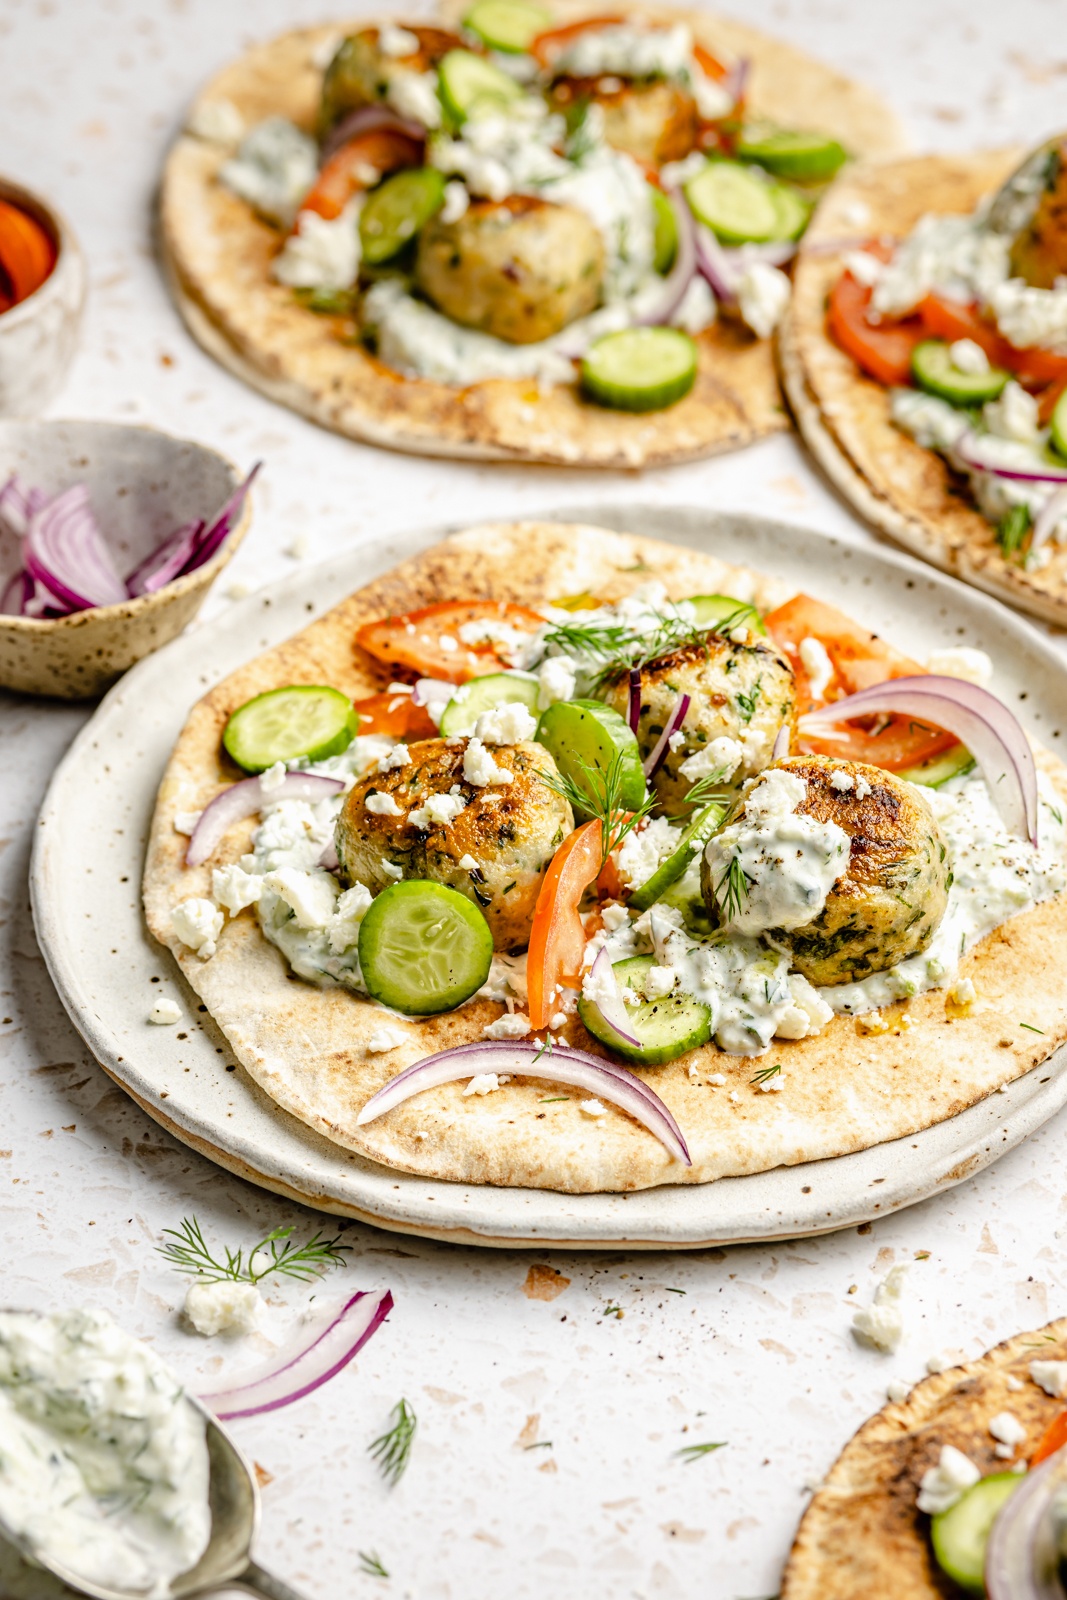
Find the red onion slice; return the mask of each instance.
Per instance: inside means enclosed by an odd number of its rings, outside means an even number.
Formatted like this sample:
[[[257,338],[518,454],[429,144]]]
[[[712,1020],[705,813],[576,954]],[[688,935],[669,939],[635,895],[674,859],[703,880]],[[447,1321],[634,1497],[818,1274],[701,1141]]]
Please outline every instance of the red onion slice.
[[[1033,754],[1024,731],[1010,710],[989,691],[950,677],[931,674],[888,680],[809,713],[801,719],[801,731],[820,732],[837,723],[885,711],[911,717],[953,733],[968,749],[981,770],[996,805],[1010,831],[1037,846],[1037,780]]]
[[[172,534],[127,576],[126,585],[129,596],[134,598],[146,593],[154,592],[181,574],[195,547],[195,542],[206,526],[202,518],[181,527]]]
[[[35,590],[34,582],[24,570],[20,569],[11,578],[5,587],[0,598],[0,615],[22,616],[26,614],[26,605],[33,597]]]
[[[210,857],[227,831],[239,821],[258,813],[268,805],[284,800],[302,799],[312,803],[344,791],[344,781],[318,774],[291,772],[277,786],[264,791],[259,777],[252,777],[238,782],[221,791],[208,804],[201,813],[190,839],[186,854],[186,865],[199,866]]]
[[[736,265],[710,229],[699,223],[695,228],[695,235],[698,269],[704,276],[719,302],[729,305],[736,302],[739,289],[739,276]]]
[[[639,1048],[642,1041],[632,1032],[629,1017],[615,979],[609,954],[605,946],[600,950],[593,963],[590,975],[610,989],[607,1000],[597,999],[591,1002],[605,1024],[625,1043]]]
[[[1047,467],[1037,466],[1031,468],[1000,465],[983,450],[983,436],[970,429],[964,429],[953,447],[953,452],[966,467],[1012,481],[1034,483],[1067,484],[1067,468],[1059,468],[1050,463]]]
[[[652,326],[668,324],[682,302],[690,283],[697,271],[697,257],[694,219],[680,192],[675,188],[665,192],[675,218],[677,233],[677,246],[674,264],[662,283],[661,290],[654,306],[637,318],[637,326]]]
[[[1033,554],[1047,542],[1059,521],[1067,515],[1067,483],[1052,494],[1039,513],[1034,523],[1029,548],[1029,554]]]
[[[353,1295],[346,1303],[310,1341],[280,1365],[245,1383],[199,1397],[221,1422],[277,1411],[315,1391],[345,1368],[384,1322],[394,1304],[391,1292],[376,1293],[361,1291]]]
[[[52,592],[67,609],[80,610],[119,602],[127,598],[125,586],[116,571],[93,514],[86,485],[77,484],[43,504],[30,518],[24,544],[24,563],[29,574]]]
[[[636,667],[631,667],[629,674],[628,722],[632,732],[636,735],[639,727],[641,699],[641,676],[640,669]]]
[[[381,130],[397,131],[418,142],[425,141],[427,130],[422,124],[400,115],[385,105],[362,107],[346,115],[327,135],[321,150],[320,165],[324,165],[346,142],[363,133]]]
[[[751,59],[746,57],[740,57],[734,62],[721,82],[722,88],[730,95],[735,107],[744,98],[751,69]]]
[[[369,1123],[422,1091],[486,1072],[496,1071],[562,1083],[589,1091],[618,1106],[651,1132],[675,1159],[690,1167],[692,1163],[682,1132],[665,1103],[634,1074],[627,1069],[570,1046],[557,1045],[550,1051],[536,1045],[502,1041],[486,1041],[463,1045],[427,1058],[400,1072],[365,1104],[357,1119],[357,1126]]]
[[[223,544],[240,518],[244,503],[252,485],[263,466],[262,461],[257,461],[216,515],[195,539],[193,553],[183,568],[180,576],[206,564]]]
[[[690,695],[682,692],[678,696],[658,742],[643,764],[643,769],[647,780],[653,776],[666,757],[670,738],[681,726],[688,711],[691,701]]]
[[[13,537],[20,539],[25,538],[31,518],[47,504],[49,497],[37,487],[25,484],[16,474],[12,474],[0,490],[0,524],[4,525]]]
[[[1049,1514],[1054,1497],[1063,1484],[1064,1468],[1061,1452],[1020,1478],[1019,1487],[1004,1504],[993,1523],[986,1549],[984,1579],[988,1600],[1064,1600],[1064,1591],[1058,1576],[1059,1559],[1054,1532]]]
[[[788,723],[781,725],[776,735],[772,749],[772,761],[778,761],[787,758],[789,754],[791,731]]]

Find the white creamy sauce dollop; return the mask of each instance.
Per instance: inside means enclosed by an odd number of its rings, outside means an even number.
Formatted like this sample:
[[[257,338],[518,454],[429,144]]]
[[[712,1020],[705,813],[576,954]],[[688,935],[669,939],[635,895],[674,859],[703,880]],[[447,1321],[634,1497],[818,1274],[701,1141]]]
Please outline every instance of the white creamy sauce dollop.
[[[91,1583],[162,1596],[176,1576],[192,1567],[207,1547],[211,1524],[208,1496],[209,1467],[204,1418],[187,1400],[182,1388],[153,1350],[124,1333],[104,1312],[73,1311],[52,1316],[0,1312],[0,1518],[26,1547]]]

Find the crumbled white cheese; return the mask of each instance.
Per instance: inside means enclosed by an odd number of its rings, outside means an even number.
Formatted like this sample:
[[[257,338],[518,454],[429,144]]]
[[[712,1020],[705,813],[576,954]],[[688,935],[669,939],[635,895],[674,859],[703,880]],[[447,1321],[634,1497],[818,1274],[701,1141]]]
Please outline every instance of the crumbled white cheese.
[[[247,1333],[256,1330],[264,1305],[256,1284],[224,1280],[220,1282],[194,1282],[188,1289],[183,1307],[185,1316],[197,1332],[210,1338],[222,1332]]]
[[[181,1020],[182,1014],[180,1006],[172,999],[165,996],[160,996],[156,999],[147,1019],[149,1023],[160,1025],[172,1025]]]
[[[469,208],[470,200],[466,187],[460,181],[452,180],[445,185],[442,207],[439,214],[440,220],[446,224],[451,224],[461,219]]]
[[[1017,1446],[1024,1442],[1027,1430],[1011,1412],[1003,1411],[994,1416],[988,1424],[988,1431],[998,1443],[995,1453],[1003,1459],[1010,1459],[1014,1454]]]
[[[850,792],[854,787],[854,778],[852,774],[840,768],[832,773],[829,781],[831,788],[840,793]]]
[[[212,893],[214,900],[232,916],[236,916],[245,908],[257,902],[263,890],[263,878],[258,874],[246,872],[239,864],[229,864],[221,868],[214,868],[212,874]]]
[[[917,1500],[918,1510],[931,1515],[937,1515],[951,1508],[982,1477],[979,1468],[955,1446],[945,1445],[941,1449],[938,1465],[924,1472]]]
[[[726,1075],[719,1073],[709,1075],[706,1081],[710,1086],[717,1087],[723,1086],[727,1082]]]
[[[738,290],[738,302],[742,317],[750,329],[760,338],[769,338],[778,325],[789,303],[791,292],[790,280],[780,269],[764,262],[757,261],[748,266],[742,276]]]
[[[327,934],[331,952],[337,955],[357,945],[360,924],[372,902],[372,897],[368,888],[358,881],[339,895],[327,926]]]
[[[872,254],[863,250],[853,250],[845,253],[843,257],[843,265],[853,278],[864,287],[873,288],[882,276],[884,264]]]
[[[464,1097],[475,1096],[482,1096],[494,1092],[501,1086],[497,1073],[486,1073],[473,1076],[462,1092]]]
[[[928,1358],[925,1364],[926,1370],[930,1375],[937,1375],[947,1370],[951,1364],[949,1360],[940,1354],[934,1354]]]
[[[308,871],[287,867],[265,874],[262,881],[265,888],[276,894],[290,907],[297,927],[307,929],[327,927],[333,917],[340,891],[337,881],[330,873],[319,869]]]
[[[690,281],[679,304],[671,317],[671,325],[694,335],[698,334],[714,324],[717,317],[717,304],[713,293],[706,279],[697,273]]]
[[[422,806],[408,813],[408,822],[414,827],[425,830],[438,826],[449,826],[465,808],[466,803],[461,794],[448,793],[444,794],[430,794]]]
[[[366,796],[364,803],[366,810],[375,815],[399,817],[404,814],[392,794],[381,791],[373,791]]]
[[[1005,1384],[1009,1391],[1016,1392],[1022,1392],[1026,1389],[1023,1382],[1013,1374],[1008,1373],[1005,1378]]]
[[[336,218],[328,219],[311,210],[301,211],[297,217],[295,227],[271,265],[271,276],[287,287],[331,291],[342,291],[351,288],[358,278],[361,258],[361,243],[358,225],[359,202],[349,202]]]
[[[259,786],[261,795],[265,798],[277,793],[281,788],[287,776],[287,768],[284,762],[279,760],[259,775]]]
[[[177,938],[196,953],[202,959],[208,959],[215,954],[217,946],[216,942],[223,929],[224,918],[222,913],[211,900],[201,897],[190,897],[180,903],[171,910],[171,925]]]
[[[202,141],[228,148],[236,147],[245,132],[244,120],[234,103],[227,99],[201,101],[196,105],[186,123],[186,132]]]
[[[629,925],[629,915],[625,906],[617,902],[606,902],[601,908],[601,916],[604,926],[610,933]]]
[[[870,796],[872,789],[868,781],[861,775],[856,775],[855,782],[855,795],[858,800],[862,800]]]
[[[410,755],[407,744],[401,742],[396,744],[377,761],[377,769],[378,773],[386,773],[392,770],[401,768],[409,763]]]
[[[516,1012],[503,1014],[483,1029],[483,1037],[493,1040],[508,1040],[522,1038],[532,1032],[529,1017]]]
[[[510,745],[533,738],[537,725],[537,721],[525,704],[516,701],[504,703],[482,713],[478,718],[475,729],[475,736],[485,744]]]
[[[952,364],[958,371],[970,375],[980,375],[989,371],[990,365],[988,357],[981,345],[970,339],[966,338],[954,341],[949,348],[949,354]]]
[[[596,77],[606,74],[627,78],[676,77],[689,73],[692,59],[692,33],[687,23],[678,22],[668,27],[652,27],[615,23],[585,30],[577,34],[553,62],[554,72],[580,77]]]
[[[458,858],[457,866],[463,870],[468,871],[474,871],[478,869],[478,864],[474,857],[469,852]]]
[[[721,736],[713,740],[690,756],[679,765],[679,774],[692,784],[705,777],[711,777],[718,781],[725,781],[731,777],[743,760],[744,753],[742,745],[736,740],[727,736]]]
[[[565,1026],[567,1019],[566,1013],[561,1011],[554,1014],[550,1019],[549,1025],[552,1030],[558,1030]]]
[[[514,773],[498,765],[492,754],[479,737],[475,736],[470,739],[464,754],[463,771],[466,781],[477,787],[509,783],[513,781]]]
[[[390,1052],[406,1042],[406,1035],[396,1029],[385,1025],[376,1029],[368,1039],[366,1047],[369,1053],[379,1054]]]
[[[440,128],[442,119],[441,103],[438,95],[437,74],[432,72],[420,73],[404,69],[390,71],[386,94],[386,99],[389,105],[402,116],[418,122],[428,129]]]
[[[954,646],[937,650],[931,653],[926,662],[928,673],[948,676],[981,687],[988,687],[993,675],[993,662],[985,651],[972,647]]]
[[[538,705],[542,711],[558,701],[566,701],[574,698],[576,683],[576,672],[573,664],[566,656],[554,656],[546,659],[538,669],[539,690]]]
[[[892,1268],[876,1289],[872,1306],[859,1308],[852,1318],[852,1332],[859,1342],[887,1353],[895,1351],[903,1335],[901,1301],[908,1268],[906,1264],[900,1264]]]
[[[822,642],[814,637],[807,637],[800,642],[799,649],[800,660],[809,681],[809,686],[813,701],[821,702],[834,675],[833,664]]]
[[[906,1381],[895,1379],[889,1382],[886,1390],[887,1398],[890,1402],[897,1403],[903,1402],[909,1395],[911,1386]]]
[[[658,868],[677,848],[681,835],[667,817],[655,817],[644,828],[630,830],[614,854],[615,865],[622,882],[632,888],[638,888],[647,882]]]
[[[302,199],[314,183],[318,168],[318,146],[312,138],[283,117],[273,116],[256,125],[243,140],[235,156],[219,167],[219,179],[223,184],[266,216],[286,227],[292,224]]]
[[[978,996],[973,980],[968,977],[958,977],[950,990],[951,998],[954,1004],[962,1008],[972,1005]]]
[[[378,47],[383,55],[402,58],[417,55],[420,50],[418,36],[401,26],[387,21],[378,28]]]
[[[659,999],[668,994],[674,989],[677,979],[677,973],[671,967],[653,966],[645,973],[643,983],[645,997],[649,1000]]]
[[[1058,1399],[1067,1398],[1067,1361],[1057,1360],[1035,1360],[1030,1363],[1029,1372],[1031,1379],[1051,1397]]]
[[[394,881],[400,881],[403,877],[403,868],[383,857],[380,862],[380,870],[383,876]]]
[[[607,1114],[607,1107],[598,1099],[593,1098],[580,1102],[579,1108],[582,1113],[591,1118],[599,1118]]]
[[[1014,346],[1023,350],[1037,345],[1043,348],[1062,347],[1067,341],[1067,286],[1061,276],[1053,289],[1035,288],[1018,277],[997,285],[990,294],[989,301],[1000,331]]]
[[[790,973],[787,979],[792,1004],[781,1013],[775,1028],[775,1037],[790,1040],[800,1039],[819,1033],[833,1017],[833,1010],[823,999],[816,988],[800,973]]]
[[[175,814],[173,825],[175,831],[183,835],[190,836],[194,832],[201,815],[200,811],[183,811]]]
[[[983,408],[983,419],[991,433],[1003,439],[1029,445],[1040,444],[1044,440],[1040,427],[1037,399],[1013,380],[1008,382],[998,399],[987,402]]]

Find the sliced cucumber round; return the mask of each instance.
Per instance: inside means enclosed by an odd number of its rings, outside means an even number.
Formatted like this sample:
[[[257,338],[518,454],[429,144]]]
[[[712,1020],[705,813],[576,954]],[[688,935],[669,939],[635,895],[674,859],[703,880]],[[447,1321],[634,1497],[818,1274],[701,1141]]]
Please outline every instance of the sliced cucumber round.
[[[266,691],[243,704],[230,716],[222,735],[223,746],[238,766],[251,773],[260,773],[277,763],[305,759],[314,763],[345,751],[358,731],[359,717],[347,696],[332,687],[317,685],[293,685]]]
[[[445,739],[473,734],[479,716],[484,712],[506,703],[523,703],[536,718],[540,686],[538,678],[531,674],[512,672],[499,672],[472,679],[458,689],[452,699],[446,704],[439,726],[439,734]]]
[[[622,810],[634,810],[646,799],[647,787],[637,739],[624,718],[612,708],[597,700],[578,699],[555,703],[542,714],[535,739],[550,751],[562,776],[572,782],[578,792],[591,795],[598,781],[603,784],[604,776],[613,768],[617,776],[617,803]],[[596,814],[596,808],[591,806],[588,815]]]
[[[493,937],[481,910],[455,889],[435,882],[411,879],[392,884],[376,897],[360,925],[358,947],[360,966],[369,995],[382,1004],[409,1015],[435,1014],[454,1009],[479,989],[488,977],[493,954]]]
[[[949,343],[931,338],[916,345],[912,354],[912,374],[921,388],[957,406],[978,405],[998,397],[1011,376],[1006,370],[991,366],[985,371],[974,373],[964,372],[954,364]]]
[[[606,1023],[597,1009],[582,996],[577,1003],[578,1015],[589,1033],[613,1050],[636,1064],[648,1067],[661,1065],[686,1052],[708,1043],[710,1036],[711,1013],[708,1007],[690,995],[674,992],[664,997],[649,999],[643,998],[636,1004],[625,1001],[625,1008],[634,1034],[640,1041],[639,1047],[628,1044]],[[629,989],[644,997],[644,977],[657,964],[653,956],[637,956],[614,964],[612,971],[621,990]]]
[[[479,116],[504,109],[523,95],[523,90],[516,81],[486,59],[469,51],[456,49],[448,52],[440,63],[438,71],[441,97],[446,109],[456,122],[462,123],[472,115]]]
[[[782,236],[779,231],[781,224],[774,186],[742,164],[731,160],[713,160],[684,185],[686,197],[697,220],[710,228],[723,243],[765,242]]]
[[[929,758],[923,762],[898,772],[897,776],[904,780],[934,788],[940,787],[950,779],[969,771],[976,765],[973,756],[961,743]]]
[[[599,403],[617,409],[640,412],[664,409],[682,399],[692,387],[697,374],[698,356],[696,344],[688,334],[668,327],[637,327],[605,335],[593,343],[581,363],[581,382],[586,393]]]
[[[527,0],[478,0],[462,21],[464,26],[478,36],[489,48],[508,53],[523,54],[537,35],[552,26],[553,16],[548,10]]]
[[[694,607],[697,623],[716,628],[725,623],[729,628],[742,626],[765,637],[766,629],[756,608],[749,603],[728,596],[718,595],[700,595],[689,597],[688,603]]]
[[[775,176],[802,183],[822,183],[832,177],[847,159],[847,152],[837,140],[817,134],[755,126],[744,130],[736,148],[739,159],[757,163]]]
[[[996,1516],[1023,1480],[1016,1473],[998,1473],[983,1478],[964,1493],[951,1508],[934,1516],[931,1523],[931,1540],[937,1562],[945,1573],[968,1592],[980,1596],[985,1595],[984,1572],[986,1546]]]
[[[771,187],[772,198],[777,214],[777,222],[774,236],[775,240],[791,241],[797,239],[805,230],[811,217],[812,205],[794,189],[782,184],[776,184]]]
[[[404,169],[386,179],[368,198],[360,214],[359,227],[363,258],[369,265],[377,265],[392,258],[411,241],[440,208],[444,200],[445,176],[434,167]]]
[[[1054,449],[1062,456],[1067,456],[1067,390],[1066,388],[1057,401],[1051,417],[1051,443]]]
[[[644,911],[659,901],[685,872],[707,842],[720,829],[729,807],[727,802],[712,802],[700,811],[681,835],[678,846],[660,865],[646,882],[631,893],[628,904],[637,911]]]
[[[669,272],[674,263],[678,246],[678,228],[674,210],[665,194],[657,188],[649,184],[653,214],[654,240],[653,266],[656,272],[664,275]]]

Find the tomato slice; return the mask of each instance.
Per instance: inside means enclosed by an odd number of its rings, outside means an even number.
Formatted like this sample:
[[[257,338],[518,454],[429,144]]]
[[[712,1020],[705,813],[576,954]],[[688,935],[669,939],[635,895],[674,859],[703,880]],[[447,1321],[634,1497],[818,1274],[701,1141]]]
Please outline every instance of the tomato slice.
[[[0,292],[9,304],[17,304],[36,291],[50,274],[55,264],[55,251],[49,236],[41,225],[24,211],[7,201],[0,200]]]
[[[374,129],[357,136],[343,144],[323,166],[314,185],[301,204],[301,210],[312,210],[329,221],[338,217],[354,194],[372,186],[385,174],[404,167],[419,166],[423,153],[423,143],[395,129]]]
[[[846,270],[835,284],[829,297],[828,324],[830,333],[840,346],[868,376],[887,386],[907,385],[911,380],[911,357],[915,346],[928,335],[921,318],[915,317],[873,325],[866,319],[873,289],[861,284]]]
[[[1025,385],[1041,386],[1067,382],[1067,357],[1038,347],[1018,348],[1010,344],[981,314],[977,305],[956,302],[932,292],[920,303],[919,314],[930,335],[951,342],[961,339],[970,339],[981,346],[991,363],[1013,372]]]
[[[512,663],[499,653],[490,640],[468,643],[459,636],[463,624],[473,622],[499,622],[528,635],[543,626],[544,619],[536,612],[524,606],[499,601],[467,600],[442,602],[404,614],[365,624],[356,631],[356,644],[385,665],[404,668],[421,676],[459,683],[484,674],[509,667]]]
[[[534,37],[529,46],[529,53],[544,67],[551,66],[553,59],[559,54],[577,37],[587,31],[620,24],[625,20],[619,14],[604,14],[578,20],[574,22],[545,30]]]
[[[801,713],[887,680],[924,673],[925,668],[833,607],[801,593],[764,618],[766,628],[793,665]],[[887,720],[880,716],[840,724],[821,736],[801,735],[800,746],[805,752],[870,763],[891,771],[904,770],[953,747],[958,741],[952,734],[899,715]],[[812,637],[824,645],[834,673],[817,701],[813,698],[809,679],[800,655],[801,641]]]
[[[380,734],[404,740],[418,740],[437,737],[437,729],[423,706],[414,704],[411,693],[382,692],[362,698],[354,702],[354,708],[358,714],[360,734]]]
[[[1058,1416],[1046,1430],[1028,1463],[1031,1470],[1043,1461],[1067,1445],[1067,1410]]]
[[[593,819],[572,832],[556,851],[541,886],[534,913],[528,949],[527,977],[530,1023],[535,1030],[547,1027],[558,1005],[556,994],[558,987],[580,988],[586,934],[578,911],[583,895],[599,874],[603,861],[601,821]]]

